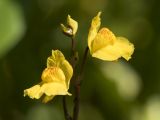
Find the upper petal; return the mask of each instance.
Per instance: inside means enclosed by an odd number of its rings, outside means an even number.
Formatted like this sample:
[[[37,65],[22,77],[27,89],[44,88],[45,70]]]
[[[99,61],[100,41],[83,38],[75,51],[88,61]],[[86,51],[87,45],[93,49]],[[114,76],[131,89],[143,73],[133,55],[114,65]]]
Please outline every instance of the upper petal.
[[[65,82],[65,76],[63,71],[58,67],[48,67],[50,68],[46,68],[42,73],[42,74],[41,78],[43,82],[62,82],[60,81]]]
[[[63,52],[61,52],[58,50],[53,50],[52,52],[52,56],[50,56],[47,60],[47,67],[52,67],[56,66],[60,68],[63,72],[65,76],[66,79],[65,79],[67,87],[69,88],[70,80],[73,74],[73,69],[69,62],[67,61],[62,53]]]
[[[111,45],[115,42],[116,38],[114,34],[107,28],[102,28],[95,37],[92,42],[91,47],[91,54],[97,51],[98,50],[103,48],[109,45]]]
[[[59,67],[61,68],[65,76],[65,80],[68,90],[69,88],[69,86],[71,78],[73,74],[73,69],[69,62],[66,60],[65,60],[61,62]]]
[[[97,34],[98,31],[101,23],[101,17],[100,19],[101,12],[98,12],[97,16],[95,16],[92,20],[89,32],[88,37],[88,46],[90,50],[91,48],[91,44],[93,40]]]
[[[59,66],[59,65],[61,61],[65,60],[65,58],[62,52],[58,50],[52,50],[52,56],[48,57],[47,62],[47,67]]]

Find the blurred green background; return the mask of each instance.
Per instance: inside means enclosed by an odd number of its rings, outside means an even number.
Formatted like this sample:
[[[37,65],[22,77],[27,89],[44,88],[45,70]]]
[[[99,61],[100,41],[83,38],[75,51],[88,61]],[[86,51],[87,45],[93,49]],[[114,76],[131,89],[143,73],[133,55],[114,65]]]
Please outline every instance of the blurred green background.
[[[51,49],[59,49],[64,52],[65,56],[69,61],[70,51],[70,40],[60,31],[60,23],[66,23],[66,15],[70,14],[73,18],[79,22],[79,29],[76,37],[77,43],[77,50],[79,50],[80,60],[85,47],[87,44],[87,35],[91,20],[101,9],[102,13],[102,26],[105,26],[111,29],[117,36],[121,35],[126,37],[135,44],[135,51],[132,59],[128,62],[122,59],[117,62],[104,62],[100,60],[92,58],[89,54],[85,72],[85,74],[81,91],[80,120],[160,120],[160,38],[160,0],[0,0],[0,120],[64,120],[62,104],[62,96],[57,96],[49,104],[44,104],[39,100],[32,100],[27,97],[23,98],[23,90],[39,82],[40,81],[41,73],[46,66],[46,59],[51,53]],[[73,97],[67,97],[67,101],[70,112],[72,112],[73,104]],[[71,87],[70,92],[74,94],[73,87]]]

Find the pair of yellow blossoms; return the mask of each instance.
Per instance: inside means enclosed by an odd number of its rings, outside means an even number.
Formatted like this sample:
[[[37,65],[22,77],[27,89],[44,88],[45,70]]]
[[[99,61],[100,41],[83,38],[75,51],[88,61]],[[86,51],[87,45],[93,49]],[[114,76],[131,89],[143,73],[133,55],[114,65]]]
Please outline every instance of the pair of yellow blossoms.
[[[69,63],[65,58],[63,54],[58,50],[53,50],[51,55],[47,60],[47,67],[43,72],[41,77],[42,81],[42,82],[28,89],[24,90],[24,96],[28,95],[30,98],[35,99],[33,98],[38,99],[43,96],[43,102],[45,103],[51,100],[52,100],[55,95],[71,95],[68,91],[71,78],[73,74],[73,70],[71,65]],[[130,43],[126,38],[122,37],[117,37],[107,28],[103,28],[99,30],[99,28],[101,23],[101,19],[100,18],[101,12],[99,12],[92,20],[91,25],[88,36],[88,45],[90,52],[92,56],[103,60],[110,61],[114,61],[121,57],[125,58],[126,60],[130,60],[132,53],[133,55],[134,48],[133,44]],[[74,36],[76,34],[78,27],[78,23],[69,16],[68,15],[67,22],[68,26],[71,28],[71,32],[68,28],[68,33]],[[67,27],[65,27],[62,23],[62,27],[67,29]]]

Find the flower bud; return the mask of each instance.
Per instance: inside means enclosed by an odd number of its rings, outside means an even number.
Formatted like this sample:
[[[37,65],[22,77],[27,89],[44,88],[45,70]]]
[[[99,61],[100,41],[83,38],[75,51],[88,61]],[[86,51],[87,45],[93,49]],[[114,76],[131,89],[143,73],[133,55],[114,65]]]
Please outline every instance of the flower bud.
[[[71,36],[73,36],[73,32],[72,28],[64,26],[65,25],[61,24],[61,28],[64,34],[70,37]]]
[[[63,24],[61,24],[61,28],[64,34],[70,37],[75,36],[76,33],[78,29],[78,25],[77,21],[74,21],[76,20],[72,19],[70,15],[68,15],[67,20],[67,25],[66,26]]]

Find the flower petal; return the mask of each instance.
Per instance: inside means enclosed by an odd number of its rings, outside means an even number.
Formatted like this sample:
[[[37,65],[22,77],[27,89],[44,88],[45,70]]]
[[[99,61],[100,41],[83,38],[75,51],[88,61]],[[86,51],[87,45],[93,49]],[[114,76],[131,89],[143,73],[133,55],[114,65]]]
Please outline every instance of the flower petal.
[[[71,78],[73,74],[73,70],[72,67],[67,60],[63,60],[65,61],[61,62],[60,67],[62,70],[65,76],[65,79],[67,87],[69,90],[69,86]]]
[[[47,60],[47,67],[52,67],[56,66],[60,68],[64,73],[67,87],[69,88],[70,80],[73,74],[73,69],[69,62],[65,59],[64,55],[58,50],[53,50],[52,52],[52,56],[50,56]]]
[[[58,67],[48,67],[50,68],[46,68],[42,73],[42,74],[41,78],[43,82],[65,82],[65,76],[62,70]]]
[[[93,41],[92,40],[91,54],[97,51],[98,50],[103,48],[109,45],[112,45],[116,39],[115,35],[107,28],[102,28],[95,37]]]
[[[98,50],[94,53],[93,52],[92,56],[103,60],[112,61],[116,60],[121,57],[126,58],[124,59],[128,60],[130,59],[132,54],[133,54],[134,48],[133,44],[129,42],[126,38],[121,37],[117,37],[117,39],[113,45],[109,45],[103,48]]]
[[[98,16],[95,16],[92,20],[91,25],[88,36],[88,46],[91,51],[91,44],[93,40],[97,34],[98,31],[101,23],[101,19],[100,18],[101,12],[100,12],[96,15]]]
[[[36,85],[28,89],[24,90],[24,96],[27,96],[27,94],[30,98],[35,99],[33,98],[38,99],[42,96],[43,93],[42,93],[40,85]]]
[[[65,60],[65,58],[61,51],[57,50],[52,50],[52,56],[48,57],[47,62],[47,67],[50,67],[59,66],[60,62],[64,60]]]
[[[42,92],[48,96],[63,95],[72,95],[66,91],[68,90],[65,84],[57,82],[50,82],[52,83],[47,83],[43,84],[41,88]]]
[[[78,29],[78,22],[73,19],[72,19],[70,15],[68,15],[67,20],[67,24],[71,27],[73,31],[73,35],[75,35]]]
[[[128,61],[131,57],[132,53],[133,55],[134,49],[134,45],[128,41],[129,40],[123,37],[117,37],[117,41],[115,45],[116,46],[119,48],[122,48],[120,49],[121,55],[121,56],[127,60]]]
[[[55,96],[51,95],[53,96],[45,96],[42,101],[44,103],[46,103],[52,100]]]

